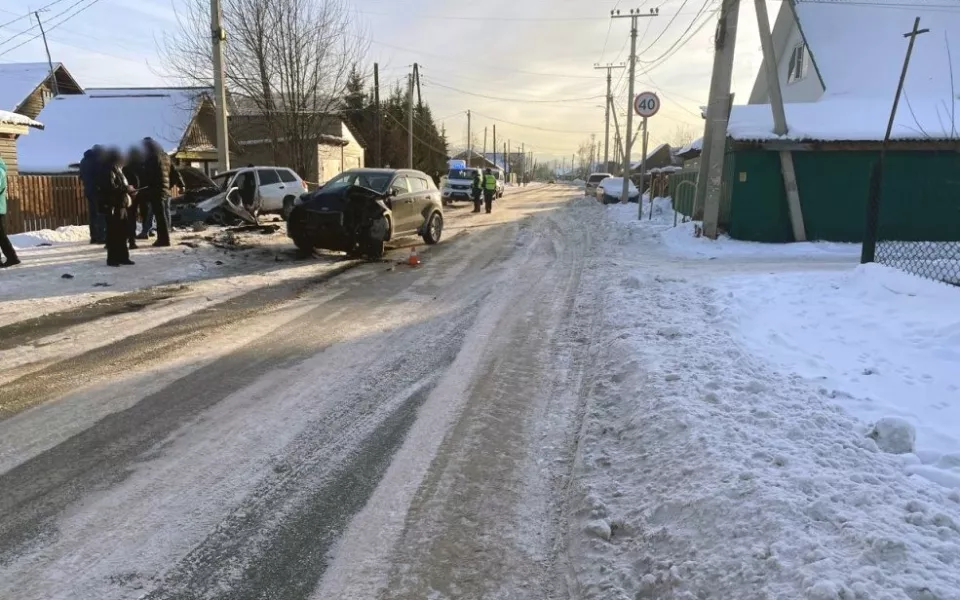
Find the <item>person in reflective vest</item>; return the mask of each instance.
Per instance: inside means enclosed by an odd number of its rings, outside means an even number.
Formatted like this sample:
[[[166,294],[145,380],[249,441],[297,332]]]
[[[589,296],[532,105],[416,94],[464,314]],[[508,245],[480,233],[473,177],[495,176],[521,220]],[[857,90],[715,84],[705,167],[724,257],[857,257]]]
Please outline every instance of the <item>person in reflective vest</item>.
[[[492,173],[491,169],[487,168],[485,171],[484,182],[484,196],[486,213],[491,213],[493,200],[496,194],[497,178]]]
[[[483,177],[481,171],[478,169],[474,171],[474,176],[472,184],[472,190],[474,206],[474,210],[472,212],[477,213],[481,212],[481,206],[483,186]]]

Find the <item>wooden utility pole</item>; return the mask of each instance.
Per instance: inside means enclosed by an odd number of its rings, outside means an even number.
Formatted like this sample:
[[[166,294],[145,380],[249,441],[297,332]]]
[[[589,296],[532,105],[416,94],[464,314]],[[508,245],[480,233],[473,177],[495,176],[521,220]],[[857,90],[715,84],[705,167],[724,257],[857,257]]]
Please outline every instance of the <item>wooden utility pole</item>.
[[[625,65],[621,63],[620,65],[608,64],[603,66],[599,65],[594,66],[595,69],[606,69],[607,73],[606,81],[607,89],[606,95],[607,99],[605,103],[605,129],[604,152],[604,165],[602,170],[606,171],[609,167],[610,124],[612,99],[612,70],[625,68]]]
[[[382,168],[382,116],[380,98],[379,71],[378,63],[374,63],[374,88],[375,118],[376,140],[374,160],[374,166],[378,168]]]
[[[414,110],[413,105],[414,81],[414,76],[412,72],[408,77],[407,112],[408,120],[408,155],[407,168],[412,169],[414,164],[413,151],[413,114]],[[416,69],[416,63],[414,63],[414,69]]]
[[[773,116],[775,135],[782,136],[788,134],[788,128],[778,74],[777,60],[773,44],[765,0],[755,0],[755,5],[763,54],[763,60]],[[805,230],[792,153],[788,150],[781,150],[779,153],[785,190],[794,238],[798,242],[806,241]]]
[[[487,148],[487,135],[488,129],[485,125],[484,130],[483,152],[482,155],[484,160],[486,160]]]
[[[497,145],[496,126],[494,123],[492,127],[493,129],[492,143],[493,155],[493,162],[496,167],[497,163]]]
[[[224,47],[227,35],[225,30],[222,26],[222,12],[220,0],[211,0],[211,26],[213,63],[215,114],[215,121],[217,141],[218,163],[219,172],[224,172],[230,170],[230,163],[225,78]]]
[[[708,106],[704,140],[695,204],[699,205],[701,198],[704,209],[703,222],[704,235],[712,239],[717,238],[719,223],[719,211],[722,193],[722,180],[725,157],[727,124],[729,119],[731,99],[730,91],[739,13],[740,0],[723,0],[721,11],[715,36],[715,54]]]
[[[40,10],[34,12],[40,30],[48,60],[48,64],[50,72],[50,78],[52,89],[52,93],[54,97],[58,96],[58,87],[54,73],[54,69],[50,52],[44,28],[40,16]]]
[[[872,168],[868,200],[866,228],[862,248],[861,263],[875,262],[876,246],[878,240],[879,214],[884,164],[886,151],[892,132],[898,107],[914,46],[917,36],[929,32],[929,29],[919,29],[920,17],[916,17],[912,31],[902,35],[910,38],[892,108],[882,145],[879,158]]]
[[[638,19],[642,17],[656,17],[659,9],[651,9],[649,13],[642,13],[637,9],[631,9],[628,14],[621,15],[619,11],[611,11],[611,18],[631,18],[631,40],[628,103],[627,121],[626,126],[628,132],[624,158],[622,198],[625,203],[629,196],[630,161],[631,147],[630,133],[632,130],[632,119],[634,108],[636,58],[636,49],[638,30]]]
[[[472,142],[471,119],[471,111],[467,109],[467,167],[472,167]]]

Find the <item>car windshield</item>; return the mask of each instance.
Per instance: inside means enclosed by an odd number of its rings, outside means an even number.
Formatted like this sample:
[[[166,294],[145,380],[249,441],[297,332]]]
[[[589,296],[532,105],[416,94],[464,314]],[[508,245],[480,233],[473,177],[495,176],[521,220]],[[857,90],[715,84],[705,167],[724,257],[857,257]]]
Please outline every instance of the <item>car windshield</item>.
[[[475,170],[469,169],[451,169],[448,174],[448,179],[469,180],[473,180],[475,172]]]
[[[601,174],[599,175],[591,175],[588,180],[591,183],[597,183],[611,176],[606,174]]]
[[[235,171],[229,171],[222,173],[218,174],[212,177],[212,179],[218,188],[222,191],[226,191],[227,187],[226,187],[236,173]]]
[[[379,192],[385,192],[392,178],[392,173],[347,171],[328,181],[323,187],[327,189],[354,185],[369,188]]]

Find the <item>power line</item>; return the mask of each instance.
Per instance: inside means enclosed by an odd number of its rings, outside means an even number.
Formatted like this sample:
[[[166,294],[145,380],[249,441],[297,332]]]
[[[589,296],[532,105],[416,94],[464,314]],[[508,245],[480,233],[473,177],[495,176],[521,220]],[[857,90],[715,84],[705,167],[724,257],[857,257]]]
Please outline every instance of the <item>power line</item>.
[[[562,133],[585,134],[598,133],[595,131],[573,130],[562,130],[546,128],[513,122],[484,114],[474,110],[473,114],[489,119],[492,121],[508,124],[519,127],[548,132]]]
[[[423,79],[431,85],[468,95],[488,99],[509,102],[532,103],[542,104],[553,103],[565,103],[586,101],[605,97],[602,95],[598,95],[586,97],[549,100],[542,100],[519,98],[509,98],[482,94],[468,91],[442,84],[431,78],[424,77]]]
[[[493,21],[502,22],[506,21],[525,22],[555,22],[586,21],[592,20],[597,21],[602,19],[590,16],[578,17],[513,17],[497,15],[485,16],[458,16],[419,14],[415,15],[395,13],[394,14],[364,11],[357,11],[358,14],[386,17],[394,19],[399,19],[408,18],[442,20],[463,21]]]
[[[48,32],[53,30],[62,24],[78,15],[96,4],[101,0],[90,0],[89,3],[81,7],[58,22],[53,24],[47,28]],[[42,36],[42,33],[34,36],[1,52],[0,57]],[[64,14],[87,0],[77,0],[76,2],[53,18]],[[22,32],[10,38],[4,42],[0,43],[2,45],[26,32]]]
[[[428,148],[445,156],[447,156],[447,150],[442,150],[421,139],[416,133],[413,133],[413,137],[418,141]],[[410,133],[405,125],[388,112],[384,113],[384,114],[402,128],[404,132]]]
[[[0,28],[4,28],[23,19],[31,17],[35,12],[41,12],[65,0],[55,0],[40,8],[35,11],[30,11],[25,14],[18,17],[10,21],[0,24]],[[13,15],[12,11],[6,11],[12,13]],[[31,27],[32,30],[35,27]]]

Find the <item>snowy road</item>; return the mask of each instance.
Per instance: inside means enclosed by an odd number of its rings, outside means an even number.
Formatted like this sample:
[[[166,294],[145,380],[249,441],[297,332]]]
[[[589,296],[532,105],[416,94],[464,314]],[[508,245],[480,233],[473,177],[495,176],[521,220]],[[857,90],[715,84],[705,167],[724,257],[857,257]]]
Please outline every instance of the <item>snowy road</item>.
[[[550,187],[507,197],[493,215],[450,217],[446,242],[424,253],[425,265],[417,270],[388,263],[321,265],[315,273],[268,284],[121,336],[114,327],[129,315],[104,315],[95,324],[112,342],[39,362],[16,362],[0,378],[0,598],[406,598],[483,597],[562,597],[564,513],[589,356],[586,343],[597,320],[589,278],[593,230],[603,215],[566,188]],[[29,331],[20,331],[19,345],[31,342]]]

